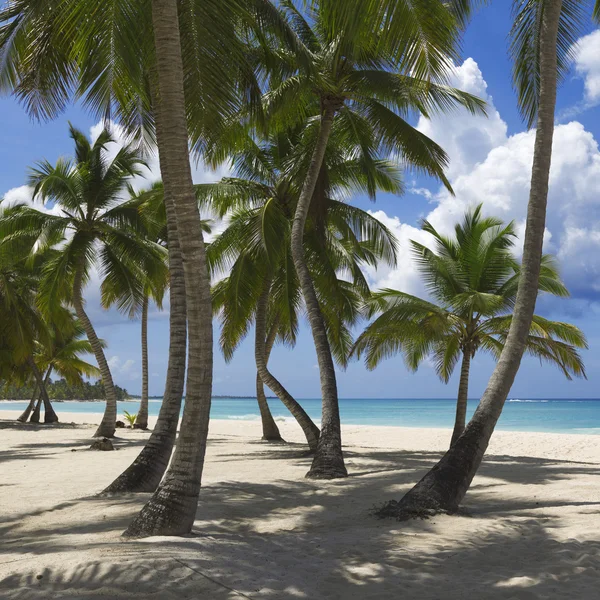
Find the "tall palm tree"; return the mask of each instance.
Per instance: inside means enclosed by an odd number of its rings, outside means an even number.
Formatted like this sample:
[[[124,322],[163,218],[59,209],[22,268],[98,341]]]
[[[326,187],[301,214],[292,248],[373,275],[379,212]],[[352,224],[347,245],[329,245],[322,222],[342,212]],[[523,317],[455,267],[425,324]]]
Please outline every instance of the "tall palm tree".
[[[13,91],[24,103],[29,113],[40,118],[53,118],[74,95],[83,97],[85,104],[101,116],[114,115],[131,134],[144,141],[156,133],[168,220],[172,225],[170,249],[181,251],[185,270],[189,337],[188,392],[182,427],[182,440],[165,484],[152,499],[128,533],[135,535],[187,532],[193,522],[203,463],[211,387],[210,312],[208,275],[204,262],[199,219],[193,197],[191,175],[187,161],[188,140],[199,151],[207,131],[215,128],[218,120],[236,110],[242,97],[258,107],[256,90],[239,95],[239,81],[245,90],[253,86],[253,72],[246,67],[245,45],[238,34],[240,24],[270,28],[293,49],[295,40],[275,8],[269,1],[217,3],[188,0],[155,0],[148,11],[146,2],[128,4],[127,10],[113,10],[102,0],[53,0],[41,4],[35,0],[12,0],[0,13],[0,85]],[[180,382],[172,378],[169,394],[176,404]],[[181,373],[181,361],[174,358],[172,376]],[[171,295],[185,291],[181,285],[171,285]],[[184,314],[180,301],[177,316]],[[178,7],[185,18],[178,20]],[[179,357],[181,345],[179,339],[176,347]],[[163,456],[171,450],[167,442]]]
[[[435,466],[398,502],[393,501],[383,507],[382,514],[405,518],[440,511],[455,511],[462,501],[480,465],[509,392],[519,368],[531,327],[538,291],[541,266],[553,138],[557,84],[567,73],[571,63],[571,52],[584,20],[586,8],[593,4],[592,17],[600,23],[600,1],[580,2],[576,0],[514,0],[514,21],[511,33],[511,52],[513,59],[513,75],[520,110],[529,126],[536,125],[536,132],[524,245],[519,284],[512,321],[502,353],[478,407],[463,434]]]
[[[368,3],[352,0],[343,3],[327,0],[311,2],[308,17],[304,17],[291,0],[282,0],[282,4],[310,58],[309,65],[298,65],[293,56],[283,55],[279,72],[271,75],[271,88],[266,96],[267,110],[274,122],[288,126],[310,116],[317,129],[316,140],[295,212],[291,236],[291,253],[300,283],[317,354],[322,392],[322,425],[319,443],[308,477],[327,479],[347,476],[341,448],[341,434],[336,377],[325,324],[304,252],[304,235],[307,218],[334,122],[339,120],[348,131],[371,129],[375,131],[381,149],[401,155],[408,167],[433,175],[449,185],[443,173],[447,158],[443,150],[407,122],[404,118],[412,112],[428,115],[457,106],[463,106],[472,111],[483,111],[483,103],[475,97],[443,85],[450,59],[455,57],[459,32],[458,21],[445,2],[390,2]],[[311,116],[316,102],[318,117]]]
[[[463,223],[456,226],[454,239],[438,233],[426,220],[421,227],[435,238],[435,250],[411,240],[414,255],[429,292],[438,304],[396,290],[382,290],[369,300],[369,314],[382,313],[357,339],[354,350],[357,356],[364,354],[367,367],[373,370],[383,358],[401,351],[409,369],[415,370],[427,356],[432,355],[436,371],[441,380],[447,383],[457,364],[461,361],[461,372],[451,445],[455,443],[464,430],[468,395],[468,386],[471,361],[479,350],[487,352],[498,359],[503,349],[512,320],[511,311],[515,304],[520,266],[511,253],[515,238],[514,223],[504,225],[500,219],[481,217],[481,205],[465,216]],[[584,334],[575,326],[534,315],[524,351],[559,367],[569,380],[573,376],[585,376],[585,370],[577,348],[588,348]],[[561,297],[568,297],[568,292],[560,280],[552,258],[546,254],[542,259],[539,290]]]
[[[163,300],[169,281],[169,272],[165,255],[159,257],[157,262],[153,266],[152,272],[146,269],[132,271],[132,275],[139,279],[136,286],[132,287],[129,281],[113,280],[103,288],[102,303],[104,309],[116,304],[119,311],[125,313],[131,318],[139,317],[141,329],[142,385],[140,407],[135,420],[136,426],[142,429],[148,429],[148,374],[148,341],[147,337],[149,302],[151,299],[161,311]],[[158,182],[149,190],[136,191],[130,186],[129,191],[129,200],[139,206],[146,229],[144,236],[157,244],[165,244],[166,217],[164,210],[162,183]],[[159,210],[154,209],[151,213],[147,208],[148,198],[153,190],[158,192]],[[141,286],[142,292],[141,301],[136,292]]]
[[[271,135],[265,142],[243,134],[232,160],[240,177],[223,179],[220,183],[197,186],[197,195],[202,203],[208,203],[216,213],[229,218],[228,228],[209,246],[208,255],[212,271],[231,273],[214,287],[213,302],[223,321],[221,346],[228,361],[246,333],[265,293],[269,298],[265,321],[256,326],[257,395],[263,422],[263,438],[281,439],[261,389],[264,381],[298,420],[312,449],[316,449],[319,431],[310,418],[268,368],[268,356],[276,339],[292,345],[296,340],[301,294],[289,253],[291,221],[314,141],[315,127]],[[362,293],[368,293],[368,287],[360,269],[361,264],[376,264],[379,259],[395,265],[395,239],[383,225],[366,212],[331,199],[358,190],[373,194],[378,188],[391,193],[401,193],[402,185],[397,165],[377,158],[375,141],[368,131],[362,133],[359,139],[349,139],[348,132],[335,128],[326,156],[319,185],[313,196],[309,231],[305,242],[311,257],[311,275],[316,282],[322,310],[329,307],[326,322],[329,339],[336,356],[343,364],[348,353],[344,345],[350,336],[343,319],[356,317],[356,310],[345,310],[352,306],[351,293],[338,278],[336,270],[351,273]]]
[[[156,223],[164,223],[164,228],[157,235],[168,248],[170,301],[169,306],[169,353],[164,394],[156,424],[145,446],[130,466],[103,490],[104,494],[143,492],[152,492],[156,490],[168,466],[176,436],[181,409],[185,379],[187,335],[186,300],[183,261],[177,233],[176,215],[172,204],[164,194],[164,189],[161,183],[153,186],[145,196],[141,209],[144,214],[150,213],[150,219]]]
[[[124,202],[120,199],[131,177],[138,174],[143,161],[132,146],[124,146],[111,161],[106,157],[107,145],[114,141],[108,130],[103,130],[93,144],[79,131],[70,125],[70,134],[75,144],[75,160],[59,159],[55,166],[44,160],[31,169],[29,180],[34,189],[34,199],[60,206],[62,215],[51,215],[25,205],[15,206],[0,219],[0,231],[6,235],[35,235],[42,246],[61,244],[60,252],[45,263],[39,289],[38,301],[44,309],[57,304],[65,281],[72,282],[72,294],[70,300],[92,346],[102,377],[107,399],[105,413],[95,436],[113,436],[115,429],[117,403],[112,376],[102,345],[84,308],[83,289],[88,281],[91,267],[97,264],[103,276],[101,287],[103,294],[118,285],[129,287],[132,297],[141,298],[143,291],[132,274],[139,270],[147,270],[150,274],[160,260],[162,248],[144,237],[144,226],[135,201]]]

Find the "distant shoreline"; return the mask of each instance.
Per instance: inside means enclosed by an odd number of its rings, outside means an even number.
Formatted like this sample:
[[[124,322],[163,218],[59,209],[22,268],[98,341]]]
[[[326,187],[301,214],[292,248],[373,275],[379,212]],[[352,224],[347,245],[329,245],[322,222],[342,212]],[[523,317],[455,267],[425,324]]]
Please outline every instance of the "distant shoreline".
[[[51,402],[61,403],[64,402],[79,402],[83,403],[96,402],[105,402],[105,398],[91,399],[54,399],[50,398]],[[216,395],[211,398],[214,400],[224,399],[233,400],[257,400],[257,398],[252,396],[236,396],[232,395],[230,396]],[[0,402],[29,402],[31,398],[0,398]],[[131,396],[123,399],[118,399],[117,402],[141,401],[141,396]],[[149,396],[149,400],[162,400],[163,396]],[[267,396],[267,399],[272,400],[276,400],[277,396]]]

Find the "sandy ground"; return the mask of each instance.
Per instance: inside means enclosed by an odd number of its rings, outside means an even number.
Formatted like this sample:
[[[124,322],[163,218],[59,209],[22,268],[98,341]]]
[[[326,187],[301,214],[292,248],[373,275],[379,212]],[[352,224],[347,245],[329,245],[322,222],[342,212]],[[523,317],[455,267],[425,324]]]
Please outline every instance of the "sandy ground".
[[[92,427],[66,424],[70,421],[99,421],[95,415],[62,414],[60,426],[24,426],[6,421],[17,414],[2,412],[0,424],[0,598],[7,599],[241,599],[322,600],[415,599],[595,599],[600,597],[600,436],[496,432],[485,462],[466,499],[464,515],[411,522],[380,521],[369,515],[372,505],[401,495],[441,456],[451,432],[447,430],[347,426],[343,433],[350,478],[342,481],[316,482],[303,479],[311,460],[305,453],[300,430],[291,423],[280,424],[287,445],[260,443],[260,424],[252,421],[214,421],[211,426],[203,486],[192,536],[125,541],[119,536],[148,495],[103,499],[93,497],[131,462],[149,434],[120,430],[116,452],[88,452]]]

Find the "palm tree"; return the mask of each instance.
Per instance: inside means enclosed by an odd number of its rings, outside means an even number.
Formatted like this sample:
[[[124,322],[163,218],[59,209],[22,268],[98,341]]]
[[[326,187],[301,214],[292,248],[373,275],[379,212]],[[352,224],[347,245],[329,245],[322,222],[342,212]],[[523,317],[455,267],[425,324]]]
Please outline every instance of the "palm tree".
[[[49,401],[44,377],[34,356],[36,344],[49,344],[50,334],[47,323],[37,305],[36,298],[39,289],[40,267],[43,263],[41,257],[47,258],[48,254],[40,252],[37,256],[31,256],[33,237],[16,239],[9,235],[4,235],[0,244],[0,308],[4,317],[0,326],[0,340],[2,348],[2,362],[1,369],[7,380],[16,379],[22,382],[32,376],[39,394],[39,401],[31,421],[39,422],[40,407],[43,400],[46,413],[45,422],[49,423],[59,421]],[[0,218],[13,210],[9,208],[1,211]],[[57,313],[56,308],[46,314]]]
[[[135,424],[138,428],[148,429],[148,347],[147,336],[149,301],[151,299],[161,311],[165,293],[168,287],[169,273],[165,255],[158,258],[150,273],[147,269],[132,271],[132,275],[138,278],[137,285],[132,287],[129,281],[118,279],[113,280],[103,288],[102,303],[104,309],[116,304],[119,310],[132,318],[139,317],[141,325],[142,387],[140,407],[136,417]],[[158,182],[149,190],[136,191],[130,186],[129,191],[129,201],[140,206],[146,229],[144,236],[160,246],[165,244],[166,225],[164,209],[162,184]],[[153,191],[159,194],[158,201],[162,210],[153,209],[151,213],[147,208],[148,198],[152,196]],[[142,290],[141,302],[136,292],[139,288]]]
[[[269,27],[293,49],[295,41],[274,6],[268,0],[256,0],[251,3],[199,3],[187,0],[153,0],[150,12],[145,3],[129,5],[126,10],[107,10],[110,6],[98,0],[52,0],[41,5],[34,0],[11,2],[0,13],[0,83],[24,102],[30,114],[43,119],[56,116],[74,94],[83,97],[85,104],[102,116],[114,115],[135,138],[146,141],[156,133],[169,224],[170,251],[183,253],[189,337],[188,390],[180,443],[167,480],[128,531],[134,535],[187,532],[193,523],[202,470],[211,390],[211,317],[208,275],[205,264],[198,211],[193,196],[191,173],[188,164],[188,141],[199,151],[207,131],[216,128],[219,120],[237,110],[242,97],[258,107],[256,88],[248,94],[239,94],[239,88],[250,89],[254,83],[252,70],[246,67],[245,45],[238,35],[240,25]],[[173,378],[181,372],[181,333],[173,355],[169,394],[174,400],[168,415],[172,415],[181,384]],[[182,280],[176,287],[171,280],[171,295],[184,292]],[[181,297],[176,314],[181,321],[184,303]],[[186,17],[179,22],[178,7]],[[171,450],[166,442],[162,456]],[[176,426],[170,421],[165,430]]]
[[[267,384],[297,419],[312,450],[316,450],[320,430],[268,368],[268,358],[276,339],[293,346],[296,340],[301,294],[289,252],[291,222],[314,137],[314,127],[295,131],[275,134],[262,143],[250,136],[243,137],[242,146],[233,156],[233,162],[243,178],[226,178],[219,183],[197,186],[197,194],[202,203],[207,202],[218,215],[229,215],[229,227],[209,246],[208,254],[213,272],[231,274],[213,286],[213,303],[223,322],[221,344],[226,360],[230,359],[256,316],[255,354],[257,369],[257,396],[263,422],[263,438],[281,439],[264,397],[263,382]],[[393,193],[399,193],[402,187],[397,166],[374,156],[375,141],[366,133],[353,144],[347,138],[347,132],[335,130],[322,170],[321,183],[313,198],[313,212],[305,244],[311,256],[311,271],[326,319],[329,341],[336,357],[343,365],[348,354],[347,340],[352,337],[346,327],[357,317],[355,292],[337,277],[339,271],[351,273],[356,287],[366,294],[368,287],[360,269],[360,264],[375,264],[379,259],[395,265],[395,239],[382,224],[365,212],[332,199],[332,195],[343,195],[356,190],[371,192],[378,188]]]
[[[401,351],[409,369],[415,370],[427,356],[432,355],[436,371],[441,380],[447,383],[459,361],[462,365],[451,445],[455,443],[464,430],[468,395],[468,386],[471,361],[479,350],[487,352],[498,359],[503,349],[512,320],[511,312],[516,297],[520,266],[511,253],[515,237],[514,224],[503,225],[501,220],[494,218],[482,218],[480,204],[474,211],[467,213],[462,224],[456,226],[454,239],[442,235],[426,220],[421,229],[430,233],[436,242],[434,251],[416,242],[411,242],[415,257],[430,294],[438,304],[396,290],[382,290],[369,300],[369,314],[382,313],[357,339],[354,350],[357,356],[364,354],[367,367],[373,370],[383,358]],[[572,375],[585,377],[585,370],[577,348],[588,348],[584,334],[575,326],[534,315],[526,345],[525,352],[558,366],[569,380]],[[542,259],[539,290],[565,298],[569,293],[559,279],[552,257],[545,255]]]
[[[140,269],[152,273],[163,252],[159,246],[144,238],[144,226],[135,201],[123,202],[119,199],[126,188],[129,178],[138,174],[142,162],[137,152],[130,146],[124,146],[111,161],[106,158],[106,146],[114,141],[107,129],[103,130],[93,144],[79,131],[70,125],[70,134],[75,144],[75,160],[59,159],[55,166],[44,160],[31,170],[29,182],[34,187],[34,199],[53,203],[61,207],[62,215],[51,215],[23,205],[17,206],[6,212],[0,223],[0,230],[5,234],[30,236],[35,235],[42,246],[51,246],[61,243],[61,251],[45,263],[40,284],[38,301],[44,310],[57,304],[65,281],[72,282],[72,294],[70,300],[92,346],[102,377],[107,399],[106,409],[101,423],[95,435],[111,437],[114,433],[117,409],[113,380],[102,345],[84,308],[83,290],[93,265],[98,265],[103,275],[101,287],[103,295],[116,286],[129,287],[132,297],[141,298],[143,291],[132,274]]]
[[[521,112],[529,126],[536,125],[536,131],[529,202],[519,284],[511,324],[503,350],[480,403],[465,431],[438,463],[398,502],[393,501],[383,507],[382,514],[404,518],[440,511],[456,511],[467,491],[480,465],[511,387],[517,374],[531,328],[539,286],[553,137],[557,84],[567,73],[571,63],[571,52],[583,22],[586,3],[569,0],[514,0],[514,21],[511,33],[511,48],[514,82]],[[593,18],[600,23],[600,0],[593,2]]]
[[[187,334],[186,301],[183,261],[177,233],[176,217],[173,206],[165,196],[162,183],[157,183],[145,194],[141,208],[143,214],[148,214],[154,223],[165,223],[163,228],[156,236],[168,247],[170,300],[169,307],[169,354],[164,394],[156,424],[145,446],[131,465],[103,490],[103,494],[142,492],[155,492],[168,466],[176,436],[181,409],[185,379]]]
[[[88,339],[80,339],[85,335],[85,331],[79,322],[74,319],[74,314],[67,312],[68,317],[61,319],[60,326],[55,323],[49,325],[50,335],[46,344],[38,343],[34,358],[41,372],[44,372],[44,384],[48,383],[54,371],[70,385],[76,385],[82,382],[82,377],[97,377],[101,375],[99,369],[81,358],[81,354],[93,354],[93,349]],[[35,405],[36,395],[21,416],[17,420],[26,422]],[[101,344],[105,347],[105,342],[100,340]]]
[[[408,167],[433,175],[449,185],[443,173],[447,158],[442,149],[410,125],[404,118],[411,112],[427,115],[461,105],[472,111],[483,111],[483,103],[472,96],[441,84],[447,73],[448,61],[455,57],[459,31],[457,19],[444,2],[379,2],[366,9],[364,2],[351,0],[343,3],[326,0],[312,2],[308,18],[302,15],[291,0],[283,0],[282,4],[310,58],[308,65],[299,65],[293,56],[283,54],[279,71],[270,77],[271,90],[266,95],[267,111],[273,121],[287,127],[309,116],[317,128],[316,140],[295,212],[291,236],[291,253],[300,283],[317,354],[322,392],[322,428],[318,446],[308,477],[315,478],[334,478],[347,476],[342,453],[336,377],[325,325],[304,252],[304,235],[307,218],[334,122],[339,120],[347,131],[374,130],[382,150],[399,154]],[[313,118],[315,103],[318,116]]]

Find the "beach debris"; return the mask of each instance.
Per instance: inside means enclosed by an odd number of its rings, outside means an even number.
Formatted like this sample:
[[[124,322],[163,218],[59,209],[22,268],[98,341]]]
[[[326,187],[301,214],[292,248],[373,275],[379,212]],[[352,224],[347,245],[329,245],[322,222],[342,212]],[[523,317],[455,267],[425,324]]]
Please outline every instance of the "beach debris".
[[[125,423],[123,421],[119,420],[117,420],[115,424],[115,428],[125,428]]]

